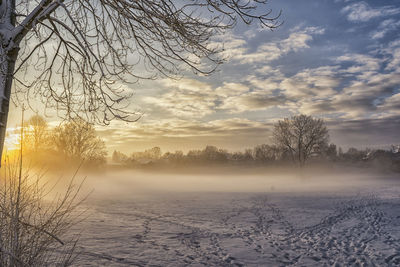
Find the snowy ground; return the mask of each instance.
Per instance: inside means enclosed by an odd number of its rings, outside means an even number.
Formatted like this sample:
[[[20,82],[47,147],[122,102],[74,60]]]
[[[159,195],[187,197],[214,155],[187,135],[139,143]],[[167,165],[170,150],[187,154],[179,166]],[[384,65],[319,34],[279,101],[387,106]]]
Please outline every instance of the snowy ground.
[[[75,229],[82,233],[79,245],[82,252],[75,266],[291,266],[322,266],[326,265],[343,266],[400,266],[400,177],[391,177],[371,175],[325,176],[326,182],[320,183],[322,178],[266,176],[257,175],[251,176],[240,175],[232,176],[155,175],[116,173],[98,179],[93,185],[95,192],[85,204],[89,217]]]

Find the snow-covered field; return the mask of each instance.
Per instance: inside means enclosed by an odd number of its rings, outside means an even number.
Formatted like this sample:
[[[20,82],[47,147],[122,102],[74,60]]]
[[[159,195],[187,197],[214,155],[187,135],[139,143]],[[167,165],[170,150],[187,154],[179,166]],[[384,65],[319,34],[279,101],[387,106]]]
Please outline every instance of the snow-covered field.
[[[312,175],[314,177],[289,175],[203,175],[125,173],[121,172],[95,178],[90,176],[88,184],[96,190],[83,207],[88,210],[88,218],[74,228],[76,232],[81,232],[79,247],[82,251],[75,266],[294,266],[400,266],[400,178],[395,175],[358,174]]]

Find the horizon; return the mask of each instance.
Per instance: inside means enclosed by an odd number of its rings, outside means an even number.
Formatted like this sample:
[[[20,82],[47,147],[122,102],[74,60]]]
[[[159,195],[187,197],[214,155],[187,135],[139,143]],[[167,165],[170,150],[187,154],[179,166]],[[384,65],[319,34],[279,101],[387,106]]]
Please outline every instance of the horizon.
[[[160,145],[154,144],[147,146],[143,146],[143,149],[133,148],[134,149],[127,148],[120,150],[116,149],[110,150],[107,145],[107,143],[105,147],[107,152],[107,158],[110,159],[114,151],[120,152],[129,156],[133,153],[141,152],[157,147],[161,148],[161,155],[169,152],[172,153],[180,151],[186,154],[190,151],[201,150],[205,149],[208,146],[214,146],[220,149],[225,150],[230,153],[237,152],[245,152],[245,150],[254,148],[257,146],[265,144],[268,145],[275,145],[271,139],[269,142],[260,143],[253,146],[244,147],[240,149],[230,149],[226,147],[219,146],[211,143],[203,146],[199,145],[198,146],[188,147],[185,149],[178,149],[180,148],[169,150],[164,148]],[[20,151],[20,125],[12,128],[8,127],[7,132],[5,143],[5,150],[9,152]],[[351,148],[355,148],[361,151],[370,149],[377,150],[377,149],[390,150],[392,146],[400,146],[400,144],[393,143],[391,144],[381,145],[351,146],[341,146],[335,143],[330,140],[327,144],[332,144],[336,145],[338,150],[341,149],[345,152]],[[54,129],[52,126],[49,130],[50,131]],[[103,139],[103,138],[100,134],[99,137]],[[96,133],[99,134],[99,131]]]

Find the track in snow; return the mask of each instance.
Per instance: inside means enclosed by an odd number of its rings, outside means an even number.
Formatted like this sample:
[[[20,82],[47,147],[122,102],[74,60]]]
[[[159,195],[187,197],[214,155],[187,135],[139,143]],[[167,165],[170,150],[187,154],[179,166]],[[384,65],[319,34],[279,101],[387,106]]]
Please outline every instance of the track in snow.
[[[160,200],[123,202],[108,206],[92,204],[96,212],[93,219],[78,227],[85,229],[81,242],[82,254],[76,264],[80,266],[169,266],[258,266],[263,265],[286,266],[294,265],[299,266],[331,265],[342,266],[395,266],[400,264],[400,222],[400,216],[389,216],[388,213],[400,207],[399,199],[383,200],[373,195],[337,198],[316,198],[321,202],[316,210],[314,200],[305,195],[292,200],[289,195],[271,194],[216,194],[197,195],[194,200],[189,196]],[[311,220],[306,214],[314,214],[319,218]]]

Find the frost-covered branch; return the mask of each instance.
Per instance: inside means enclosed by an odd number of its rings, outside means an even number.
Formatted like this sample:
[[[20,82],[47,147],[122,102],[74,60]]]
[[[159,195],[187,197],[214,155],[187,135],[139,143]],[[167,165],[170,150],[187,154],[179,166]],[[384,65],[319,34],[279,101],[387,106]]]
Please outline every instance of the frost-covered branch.
[[[13,31],[13,38],[15,43],[19,43],[26,35],[29,32],[36,27],[36,25],[42,21],[48,16],[54,12],[61,4],[65,0],[42,0],[36,7],[35,9],[28,14],[25,18]]]

